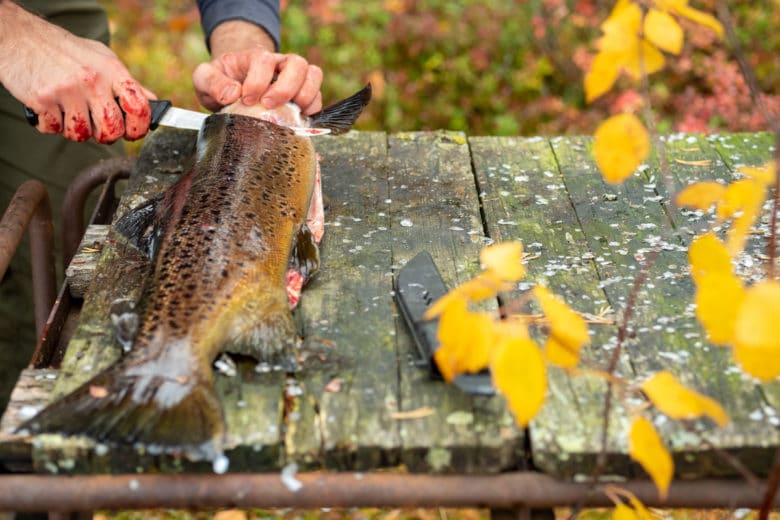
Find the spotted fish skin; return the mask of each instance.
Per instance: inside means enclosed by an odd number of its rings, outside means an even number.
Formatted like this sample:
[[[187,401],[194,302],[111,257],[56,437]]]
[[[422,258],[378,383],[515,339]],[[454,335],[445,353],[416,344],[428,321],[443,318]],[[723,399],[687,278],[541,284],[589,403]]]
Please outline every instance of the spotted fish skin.
[[[138,444],[161,451],[182,453],[193,459],[214,459],[221,454],[225,431],[222,408],[214,388],[211,363],[223,351],[246,354],[272,366],[289,367],[296,335],[285,287],[287,267],[296,267],[306,279],[319,267],[317,245],[304,225],[315,182],[316,157],[311,140],[283,126],[245,115],[222,113],[207,117],[199,135],[194,165],[188,173],[163,195],[127,214],[115,226],[153,259],[153,267],[139,305],[139,326],[128,354],[76,390],[52,404],[20,427],[24,431],[87,435],[100,441]],[[338,124],[344,127],[344,102],[353,106],[352,123],[366,104],[365,88],[359,99],[354,96],[336,105]],[[327,123],[328,108],[317,116]]]

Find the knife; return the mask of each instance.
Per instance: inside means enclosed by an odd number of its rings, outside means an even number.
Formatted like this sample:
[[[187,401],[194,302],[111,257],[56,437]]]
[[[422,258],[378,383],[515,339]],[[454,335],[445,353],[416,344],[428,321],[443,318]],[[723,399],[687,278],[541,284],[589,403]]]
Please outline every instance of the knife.
[[[438,317],[427,321],[424,317],[425,312],[433,303],[448,291],[432,258],[427,251],[422,251],[404,265],[394,279],[394,296],[403,319],[407,326],[417,348],[418,356],[417,364],[423,368],[427,368],[431,378],[440,380],[442,377],[435,360],[434,355],[439,346],[437,337]],[[484,370],[478,373],[468,373],[457,376],[453,382],[460,390],[468,394],[492,396],[495,392],[489,371]]]
[[[149,100],[149,104],[151,109],[150,130],[154,130],[159,126],[163,126],[189,130],[200,130],[203,122],[210,114],[201,112],[173,107],[169,100]],[[309,137],[323,135],[330,133],[330,129],[322,128],[291,127],[297,135]],[[33,110],[24,105],[24,111],[25,117],[29,124],[33,126],[37,126],[39,122],[38,116]]]

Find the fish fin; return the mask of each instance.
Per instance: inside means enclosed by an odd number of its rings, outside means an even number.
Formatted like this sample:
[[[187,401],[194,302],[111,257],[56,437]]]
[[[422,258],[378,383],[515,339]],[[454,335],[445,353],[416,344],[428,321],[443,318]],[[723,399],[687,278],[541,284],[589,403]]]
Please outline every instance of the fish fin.
[[[344,133],[350,130],[352,126],[369,102],[371,98],[372,90],[371,85],[369,82],[365,87],[353,95],[326,108],[310,116],[310,126],[326,128],[331,130],[332,134],[336,135]]]
[[[114,229],[126,237],[128,241],[150,258],[154,258],[164,230],[161,224],[163,220],[159,215],[159,209],[165,197],[165,192],[133,208],[115,222]]]
[[[313,234],[305,223],[300,229],[297,234],[294,241],[292,253],[290,257],[289,267],[296,270],[302,275],[304,284],[318,271],[320,263],[319,246]]]
[[[243,302],[241,309],[231,319],[228,329],[228,335],[223,348],[224,352],[246,355],[256,359],[262,366],[289,371],[294,371],[297,365],[294,354],[297,337],[296,328],[288,302],[286,290],[262,293]]]
[[[65,435],[85,435],[100,442],[144,445],[149,452],[182,453],[194,460],[215,460],[222,452],[224,425],[221,406],[209,374],[205,376],[192,375],[175,377],[150,363],[127,363],[123,360],[110,367],[62,398],[50,404],[35,416],[20,426],[18,430],[33,433],[59,433]]]

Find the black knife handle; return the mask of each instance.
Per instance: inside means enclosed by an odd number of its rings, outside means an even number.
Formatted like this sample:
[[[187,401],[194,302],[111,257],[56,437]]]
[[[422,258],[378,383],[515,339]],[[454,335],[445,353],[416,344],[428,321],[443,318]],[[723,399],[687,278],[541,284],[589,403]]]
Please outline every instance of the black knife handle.
[[[151,100],[149,101],[151,112],[150,130],[155,130],[159,124],[164,114],[172,105],[170,101],[166,100]],[[31,126],[37,126],[39,122],[39,116],[32,109],[25,105],[23,106],[25,118]],[[125,115],[124,111],[122,111],[123,119]]]

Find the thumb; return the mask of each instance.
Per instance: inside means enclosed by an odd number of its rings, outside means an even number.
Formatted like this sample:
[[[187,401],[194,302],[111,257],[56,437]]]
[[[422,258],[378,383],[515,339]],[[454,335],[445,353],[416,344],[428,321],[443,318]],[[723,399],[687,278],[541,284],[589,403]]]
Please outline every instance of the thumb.
[[[237,81],[227,76],[220,70],[211,63],[202,63],[197,67],[193,73],[192,80],[199,102],[205,107],[213,111],[217,110],[224,106],[234,102],[240,97],[241,91],[241,84]]]

